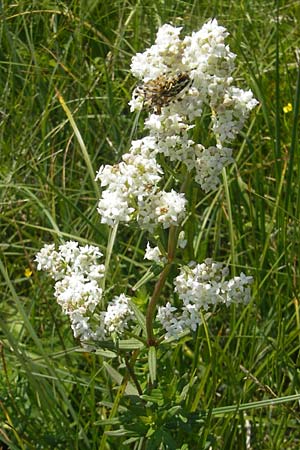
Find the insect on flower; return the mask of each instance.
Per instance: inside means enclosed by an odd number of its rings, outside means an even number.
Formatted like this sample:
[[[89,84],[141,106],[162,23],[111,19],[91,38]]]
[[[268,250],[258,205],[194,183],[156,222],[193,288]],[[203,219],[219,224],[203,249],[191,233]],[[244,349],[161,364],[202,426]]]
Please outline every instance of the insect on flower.
[[[178,99],[178,97],[185,87],[189,86],[193,82],[187,72],[180,72],[175,75],[169,76],[166,74],[161,75],[154,79],[137,86],[133,94],[134,98],[143,97],[143,106],[147,109],[158,114],[161,114],[161,108],[168,105],[172,102]]]

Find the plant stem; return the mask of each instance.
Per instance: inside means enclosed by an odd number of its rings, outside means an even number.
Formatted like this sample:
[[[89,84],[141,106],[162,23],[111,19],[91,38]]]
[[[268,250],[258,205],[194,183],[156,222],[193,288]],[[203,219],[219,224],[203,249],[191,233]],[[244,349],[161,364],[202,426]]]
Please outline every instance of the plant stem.
[[[146,316],[147,342],[149,346],[157,345],[157,342],[154,336],[153,329],[153,321],[156,307],[159,297],[164,286],[172,265],[175,257],[175,253],[178,239],[180,228],[173,225],[169,229],[168,247],[168,251],[167,255],[168,261],[166,265],[160,275],[158,280],[156,284],[150,301],[147,309]],[[185,192],[189,182],[190,178],[187,173],[181,187],[180,192]]]
[[[126,367],[131,378],[136,387],[139,394],[140,395],[144,394],[143,393],[142,389],[136,375],[134,371],[134,364],[136,360],[139,353],[139,351],[135,351],[134,353],[131,361],[129,361],[127,357],[125,357],[125,361]]]
[[[156,345],[156,341],[154,337],[153,328],[153,323],[154,315],[157,303],[161,292],[163,288],[171,267],[171,263],[167,263],[160,275],[158,280],[156,284],[150,301],[147,309],[146,318],[147,340],[148,346]]]
[[[174,260],[176,247],[178,236],[177,228],[175,226],[171,226],[169,233],[168,248],[168,261],[166,265],[160,274],[158,281],[156,282],[154,290],[146,312],[146,318],[147,340],[148,346],[154,346],[158,344],[154,336],[153,327],[153,321],[157,303],[162,290],[164,286]]]

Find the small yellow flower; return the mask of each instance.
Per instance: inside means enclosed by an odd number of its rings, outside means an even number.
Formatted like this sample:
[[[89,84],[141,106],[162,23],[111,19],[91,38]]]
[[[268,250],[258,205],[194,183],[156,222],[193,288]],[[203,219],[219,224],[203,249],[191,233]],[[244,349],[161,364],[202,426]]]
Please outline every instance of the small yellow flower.
[[[29,278],[32,274],[32,270],[30,268],[26,268],[24,272],[25,277]]]
[[[287,105],[283,107],[283,111],[285,114],[292,111],[293,109],[292,105],[293,104],[289,103]]]

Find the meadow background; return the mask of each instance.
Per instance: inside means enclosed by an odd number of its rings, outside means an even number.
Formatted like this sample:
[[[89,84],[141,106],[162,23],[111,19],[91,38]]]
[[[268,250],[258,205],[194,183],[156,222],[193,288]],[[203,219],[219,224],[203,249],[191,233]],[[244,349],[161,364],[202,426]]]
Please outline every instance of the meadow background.
[[[105,248],[109,230],[101,224],[96,208],[99,193],[92,176],[101,164],[117,162],[129,147],[134,119],[127,106],[136,83],[129,71],[131,56],[152,44],[158,27],[165,23],[182,26],[184,35],[198,30],[207,19],[214,17],[231,32],[228,42],[235,53],[239,86],[252,89],[260,103],[234,145],[236,164],[227,169],[229,197],[222,186],[214,192],[195,199],[197,206],[189,230],[195,236],[194,257],[199,262],[206,257],[229,261],[233,273],[243,270],[254,277],[253,299],[247,307],[224,309],[193,337],[172,345],[166,353],[164,371],[159,376],[174,388],[173,398],[181,394],[185,409],[196,416],[194,426],[180,429],[174,425],[171,430],[177,449],[249,450],[300,449],[300,314],[299,310],[300,200],[300,159],[298,138],[300,83],[299,68],[300,60],[300,1],[246,0],[242,1],[130,0],[17,1],[0,1],[0,272],[1,276],[0,327],[0,449],[102,449],[159,448],[154,445],[125,442],[125,438],[116,433],[103,438],[103,431],[120,430],[120,424],[107,423],[118,384],[117,375],[104,367],[115,367],[115,359],[80,351],[68,324],[53,296],[52,284],[45,274],[35,272],[34,256],[44,243],[71,239]],[[146,240],[140,231],[121,227],[114,249],[109,280],[111,288],[117,284],[123,289],[136,283],[147,271],[140,244]],[[87,154],[62,106],[66,102],[87,150]],[[135,137],[142,134],[142,127],[135,131]],[[147,371],[147,361],[139,370]],[[119,403],[126,406],[126,395]]]

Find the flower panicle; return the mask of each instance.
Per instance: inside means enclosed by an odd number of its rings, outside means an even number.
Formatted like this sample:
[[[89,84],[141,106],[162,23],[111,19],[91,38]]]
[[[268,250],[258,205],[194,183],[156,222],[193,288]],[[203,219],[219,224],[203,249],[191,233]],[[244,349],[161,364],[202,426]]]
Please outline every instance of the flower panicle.
[[[214,19],[209,21],[198,31],[181,39],[180,35],[182,28],[165,24],[158,30],[155,43],[143,52],[132,57],[131,72],[140,81],[140,85],[134,91],[130,102],[131,112],[145,108],[149,111],[144,124],[148,135],[137,141],[132,141],[129,153],[123,156],[123,161],[115,166],[107,166],[100,168],[97,177],[103,189],[97,208],[103,222],[111,226],[119,222],[130,222],[136,220],[141,228],[153,232],[158,225],[168,228],[173,225],[178,226],[186,213],[186,203],[173,193],[165,193],[160,186],[164,173],[161,166],[155,161],[160,154],[171,163],[182,163],[189,173],[205,192],[209,192],[217,188],[220,183],[220,175],[224,167],[233,162],[232,151],[230,144],[240,131],[251,111],[258,103],[249,89],[245,91],[233,85],[233,76],[236,56],[225,42],[229,32]],[[194,141],[192,134],[196,119],[209,112],[211,117],[210,133],[213,144],[206,148],[203,144]],[[160,209],[156,206],[160,200],[172,198],[179,205],[174,215],[174,203]]]
[[[181,308],[176,308],[169,302],[164,306],[159,307],[157,318],[160,323],[166,332],[165,338],[173,337],[177,337],[182,333],[186,331],[195,330],[201,323],[201,313],[205,313],[220,304],[228,306],[232,304],[246,304],[250,301],[251,295],[250,285],[253,281],[252,276],[247,276],[243,273],[228,280],[224,279],[228,274],[228,268],[221,263],[212,261],[208,257],[203,263],[181,268],[180,273],[174,280],[175,290],[181,302]]]
[[[123,293],[118,297],[114,297],[105,310],[96,311],[101,305],[103,297],[103,291],[99,284],[104,275],[105,267],[98,260],[103,256],[98,247],[90,245],[81,246],[75,241],[69,241],[55,249],[55,244],[46,245],[36,254],[37,269],[49,272],[51,277],[55,280],[54,295],[64,314],[69,317],[74,336],[82,341],[94,341],[105,338],[113,331],[119,333],[123,332],[132,316],[127,297]]]
[[[166,24],[159,28],[154,44],[143,52],[132,57],[131,73],[140,81],[129,103],[131,111],[147,111],[144,123],[145,135],[141,138],[132,141],[128,151],[116,165],[101,165],[96,177],[102,189],[97,208],[102,223],[112,227],[121,222],[128,224],[135,222],[152,236],[152,243],[162,230],[170,229],[168,250],[163,253],[161,244],[152,248],[148,242],[144,258],[164,268],[161,283],[157,292],[161,291],[171,265],[174,261],[175,247],[182,249],[187,245],[182,224],[188,215],[189,207],[181,176],[191,180],[205,192],[209,192],[219,187],[221,170],[234,161],[231,143],[242,128],[251,111],[258,103],[250,90],[243,90],[234,85],[235,55],[225,42],[229,32],[214,19],[204,24],[202,28],[188,36],[181,37],[182,28]],[[103,339],[113,334],[126,332],[133,321],[129,298],[123,293],[116,296],[104,306],[104,293],[100,284],[106,268],[99,262],[103,255],[97,247],[89,245],[81,246],[76,241],[69,241],[56,248],[54,244],[45,245],[36,256],[37,268],[48,272],[55,282],[55,296],[63,311],[70,319],[74,335],[83,341]],[[242,273],[237,277],[226,280],[228,270],[221,264],[208,259],[201,264],[191,264],[187,267],[181,267],[179,275],[174,279],[174,293],[178,296],[181,306],[176,307],[170,302],[159,308],[157,318],[167,336],[177,336],[181,331],[195,330],[201,322],[201,314],[219,304],[245,303],[249,302],[251,278]],[[206,146],[197,140],[197,124],[203,116],[211,118],[205,137]],[[159,294],[155,295],[150,299],[151,311],[147,313],[152,321],[146,325],[153,342],[153,318]],[[161,188],[171,183],[165,183],[165,171],[169,165],[172,169],[170,181],[175,181],[168,191]],[[175,189],[180,183],[179,192]]]

